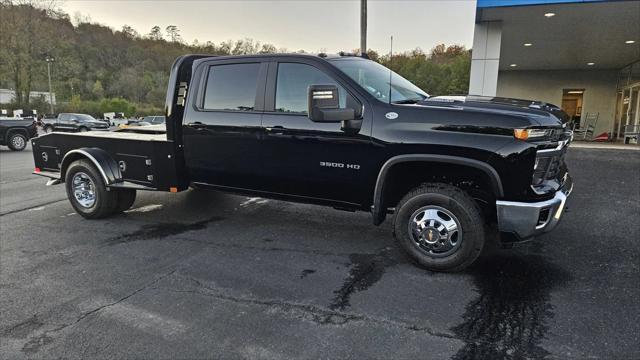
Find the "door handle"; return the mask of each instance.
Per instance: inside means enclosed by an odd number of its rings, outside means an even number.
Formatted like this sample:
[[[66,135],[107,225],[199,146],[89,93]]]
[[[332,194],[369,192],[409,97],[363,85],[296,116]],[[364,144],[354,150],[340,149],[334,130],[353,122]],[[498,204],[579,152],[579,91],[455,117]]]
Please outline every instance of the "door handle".
[[[197,130],[201,130],[205,129],[206,125],[200,122],[194,122],[192,123],[188,123],[187,126],[193,129]]]
[[[266,132],[273,134],[283,134],[285,130],[286,129],[282,126],[275,126],[271,127],[265,127]]]

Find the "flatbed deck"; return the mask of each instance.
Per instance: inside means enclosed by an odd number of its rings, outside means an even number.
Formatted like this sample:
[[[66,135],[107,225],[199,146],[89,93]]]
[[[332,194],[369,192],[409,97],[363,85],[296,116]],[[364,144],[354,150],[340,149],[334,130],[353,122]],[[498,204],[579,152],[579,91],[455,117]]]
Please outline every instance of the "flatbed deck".
[[[74,156],[73,151],[106,151],[106,157],[113,159],[113,169],[116,177],[110,187],[129,187],[138,189],[172,191],[172,189],[184,189],[186,185],[179,181],[175,154],[174,143],[168,140],[166,133],[138,131],[133,132],[125,131],[89,131],[80,133],[70,133],[56,132],[41,136],[38,140],[32,142],[36,164],[40,164],[36,172],[46,176],[57,178],[62,181],[60,177],[68,163]]]
[[[167,137],[166,133],[162,134],[149,133],[135,132],[113,131],[87,131],[89,132],[73,133],[64,133],[65,136],[78,136],[82,137],[105,138],[123,140],[146,141],[158,141],[165,142],[167,141]]]

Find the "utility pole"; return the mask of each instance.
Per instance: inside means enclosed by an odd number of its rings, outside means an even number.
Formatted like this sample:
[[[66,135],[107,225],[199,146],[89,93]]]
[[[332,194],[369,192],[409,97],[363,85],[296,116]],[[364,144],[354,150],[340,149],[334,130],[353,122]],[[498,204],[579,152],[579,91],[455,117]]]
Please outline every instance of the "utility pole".
[[[48,80],[49,90],[50,110],[51,115],[55,114],[54,113],[53,102],[52,88],[51,79],[51,73],[50,69],[51,63],[55,61],[55,57],[47,56],[45,60],[47,62]]]
[[[367,38],[367,0],[361,0],[361,4],[360,27],[360,46],[361,56],[367,53],[366,36]]]

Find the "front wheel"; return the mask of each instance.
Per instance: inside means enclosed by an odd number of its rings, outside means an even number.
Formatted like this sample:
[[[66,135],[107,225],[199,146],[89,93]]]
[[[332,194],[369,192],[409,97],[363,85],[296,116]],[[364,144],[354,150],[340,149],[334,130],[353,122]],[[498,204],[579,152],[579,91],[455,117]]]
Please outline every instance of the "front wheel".
[[[112,215],[117,208],[118,200],[118,195],[115,191],[111,191],[106,186],[104,180],[99,172],[93,164],[87,160],[83,159],[73,162],[69,167],[65,177],[65,181],[67,196],[71,204],[78,214],[88,219],[94,219],[103,218]]]
[[[474,200],[460,189],[447,184],[432,183],[423,185],[408,193],[398,204],[394,222],[394,237],[409,256],[427,269],[435,271],[454,272],[463,270],[474,262],[480,254],[483,248],[485,240],[484,222],[480,210]]]
[[[79,132],[85,132],[89,131],[89,129],[85,127],[80,127],[79,130]]]
[[[9,136],[8,143],[8,147],[13,151],[21,151],[25,149],[27,145],[28,140],[26,136],[24,134],[18,133],[14,133]]]

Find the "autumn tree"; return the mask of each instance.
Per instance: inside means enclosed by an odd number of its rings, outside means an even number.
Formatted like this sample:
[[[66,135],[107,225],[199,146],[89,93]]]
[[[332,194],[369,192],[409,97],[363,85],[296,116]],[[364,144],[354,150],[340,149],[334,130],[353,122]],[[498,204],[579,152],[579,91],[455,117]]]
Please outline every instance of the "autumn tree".
[[[165,28],[167,35],[171,42],[181,42],[182,40],[180,33],[180,31],[177,26],[173,25],[170,25]]]
[[[148,35],[147,36],[149,39],[158,41],[163,40],[162,30],[161,30],[160,26],[156,26],[158,25],[152,27]]]

